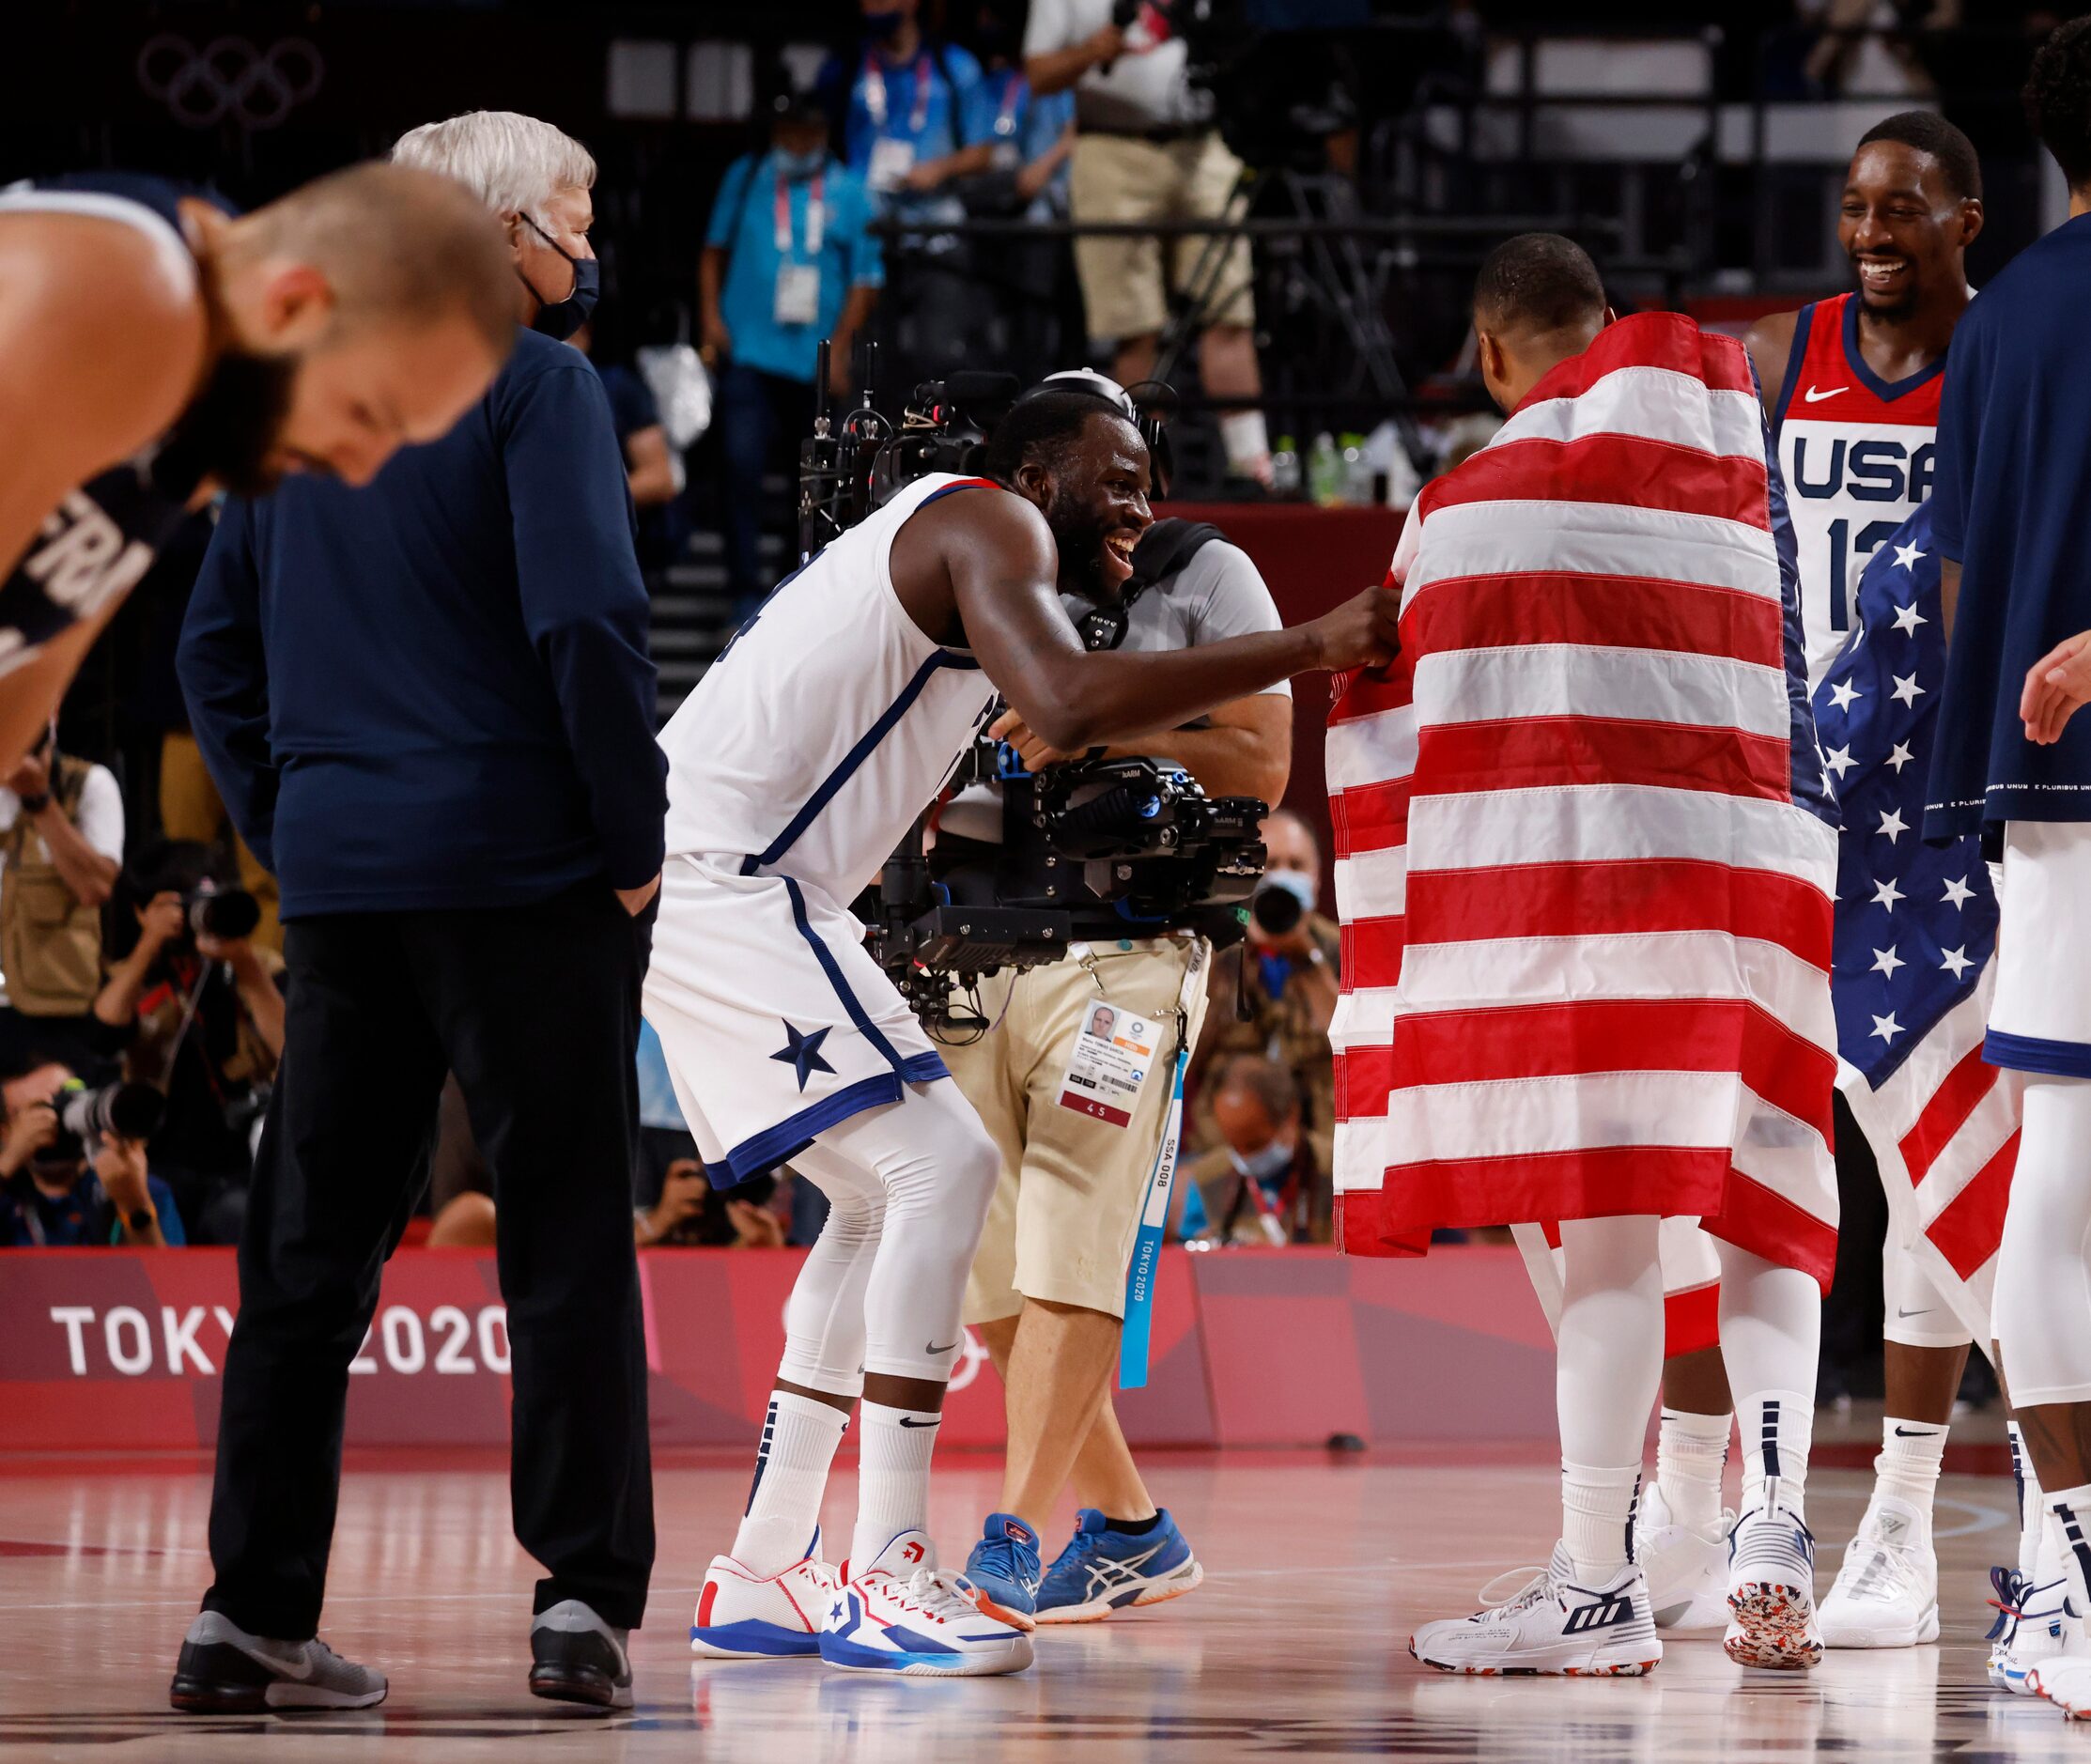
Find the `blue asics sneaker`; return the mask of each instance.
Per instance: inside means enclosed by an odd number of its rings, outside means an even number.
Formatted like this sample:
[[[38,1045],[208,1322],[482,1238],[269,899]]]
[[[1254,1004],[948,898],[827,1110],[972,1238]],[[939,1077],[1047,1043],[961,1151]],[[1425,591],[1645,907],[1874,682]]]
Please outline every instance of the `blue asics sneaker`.
[[[1153,1527],[1136,1534],[1113,1530],[1102,1511],[1083,1508],[1077,1515],[1077,1531],[1045,1575],[1036,1599],[1037,1623],[1092,1622],[1108,1617],[1114,1609],[1165,1602],[1194,1590],[1202,1581],[1202,1570],[1169,1511],[1162,1509]]]
[[[1041,1562],[1036,1533],[1020,1519],[1009,1513],[994,1513],[985,1520],[983,1539],[972,1547],[964,1573],[976,1591],[980,1610],[1027,1630],[1031,1629],[1041,1576]]]

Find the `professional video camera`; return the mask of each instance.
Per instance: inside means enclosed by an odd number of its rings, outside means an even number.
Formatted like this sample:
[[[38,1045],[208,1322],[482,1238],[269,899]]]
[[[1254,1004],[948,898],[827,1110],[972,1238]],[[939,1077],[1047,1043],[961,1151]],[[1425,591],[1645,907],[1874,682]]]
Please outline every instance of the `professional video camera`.
[[[993,775],[1002,788],[1003,840],[999,845],[945,836],[925,855],[925,818],[886,865],[867,912],[871,952],[925,1021],[961,1021],[952,1008],[953,983],[968,992],[982,976],[1002,967],[1024,968],[1061,960],[1070,945],[1192,929],[1222,947],[1244,936],[1243,908],[1263,873],[1260,828],[1268,806],[1247,797],[1208,797],[1186,773],[1164,762],[1144,758],[1079,761],[1030,775],[995,744],[984,742],[968,768],[973,779]]]

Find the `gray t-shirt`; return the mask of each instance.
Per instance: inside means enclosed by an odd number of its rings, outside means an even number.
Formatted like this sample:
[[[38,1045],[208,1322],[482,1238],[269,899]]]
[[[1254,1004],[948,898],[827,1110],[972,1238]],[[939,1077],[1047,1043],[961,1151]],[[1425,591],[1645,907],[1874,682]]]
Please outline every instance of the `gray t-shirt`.
[[[1205,543],[1178,575],[1146,591],[1134,602],[1121,652],[1164,652],[1194,648],[1240,635],[1278,630],[1284,625],[1268,588],[1248,555],[1231,542],[1216,538]],[[941,830],[956,836],[999,843],[1001,833],[1000,792],[994,784],[980,784],[964,791],[947,806],[938,823]],[[1071,620],[1077,620],[1091,609],[1077,597],[1062,596]],[[1282,682],[1265,690],[1291,697],[1290,682]],[[1186,726],[1205,726],[1208,720],[1200,718]]]
[[[1092,67],[1076,85],[1077,127],[1086,130],[1131,132],[1200,125],[1210,120],[1210,100],[1192,87],[1186,74],[1187,48],[1184,39],[1169,35],[1150,10],[1126,32],[1126,50],[1108,68]],[[1112,0],[1031,0],[1024,43],[1026,57],[1054,53],[1074,47],[1111,23]]]

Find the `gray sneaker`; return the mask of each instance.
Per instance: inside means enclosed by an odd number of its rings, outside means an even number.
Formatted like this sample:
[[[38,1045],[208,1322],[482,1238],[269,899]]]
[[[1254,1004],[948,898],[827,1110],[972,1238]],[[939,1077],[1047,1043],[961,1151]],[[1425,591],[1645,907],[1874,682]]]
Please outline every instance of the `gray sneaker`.
[[[383,1674],[347,1661],[319,1640],[291,1642],[250,1635],[219,1612],[204,1611],[194,1618],[185,1636],[170,1689],[171,1707],[184,1712],[241,1713],[290,1709],[363,1709],[382,1702],[388,1691]]]
[[[550,1699],[581,1703],[603,1709],[625,1709],[633,1706],[632,1674],[626,1644],[628,1632],[612,1628],[584,1602],[569,1599],[536,1615],[532,1625],[531,1641],[534,1663],[528,1679],[531,1694]]]

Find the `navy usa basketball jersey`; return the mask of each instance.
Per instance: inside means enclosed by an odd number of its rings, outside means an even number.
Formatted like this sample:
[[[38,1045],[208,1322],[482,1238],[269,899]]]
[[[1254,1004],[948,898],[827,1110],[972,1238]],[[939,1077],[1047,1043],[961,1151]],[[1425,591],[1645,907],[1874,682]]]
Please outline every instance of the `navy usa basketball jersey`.
[[[1871,555],[1930,494],[1944,357],[1900,381],[1884,381],[1868,367],[1859,348],[1857,296],[1847,294],[1803,307],[1773,418],[1774,441],[1798,552],[1803,633],[1810,690],[1819,684],[1852,629],[1860,573]]]

